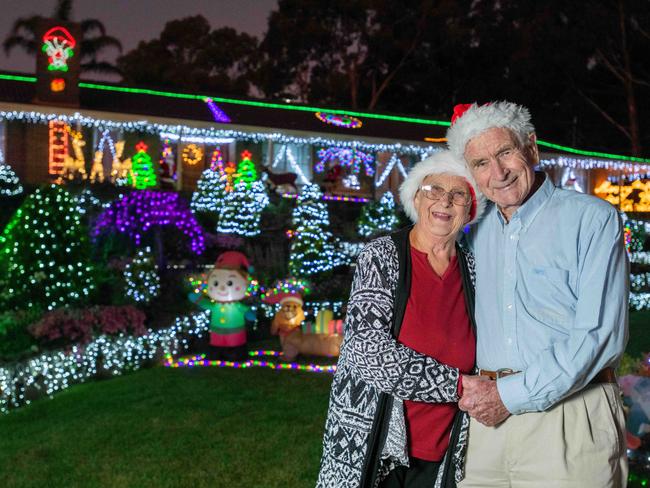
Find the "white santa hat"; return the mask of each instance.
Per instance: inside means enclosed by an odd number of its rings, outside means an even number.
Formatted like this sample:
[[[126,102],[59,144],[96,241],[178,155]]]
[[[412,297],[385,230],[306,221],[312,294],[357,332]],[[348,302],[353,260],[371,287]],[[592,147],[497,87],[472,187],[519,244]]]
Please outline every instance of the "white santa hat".
[[[468,223],[472,224],[479,220],[484,210],[486,202],[473,177],[466,165],[463,158],[456,156],[448,150],[444,150],[435,153],[413,166],[405,180],[400,187],[400,198],[406,214],[415,224],[418,219],[418,214],[414,204],[414,199],[417,192],[422,183],[427,176],[437,174],[446,174],[458,176],[465,179],[468,185],[472,199],[470,210],[470,219]]]
[[[492,128],[507,128],[515,134],[521,144],[525,144],[529,135],[536,132],[532,124],[529,109],[511,102],[500,101],[483,105],[471,104],[461,104],[455,106],[451,126],[447,132],[447,138],[449,149],[456,155],[462,158],[467,144],[471,139]]]

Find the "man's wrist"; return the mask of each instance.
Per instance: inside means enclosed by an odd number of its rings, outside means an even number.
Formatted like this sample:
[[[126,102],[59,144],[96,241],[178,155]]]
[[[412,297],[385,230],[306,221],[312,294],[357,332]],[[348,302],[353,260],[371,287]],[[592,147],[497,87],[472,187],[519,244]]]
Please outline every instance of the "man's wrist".
[[[529,411],[527,408],[529,400],[528,395],[524,387],[523,382],[524,377],[523,373],[519,373],[503,377],[496,380],[496,387],[501,401],[510,414],[517,414]]]

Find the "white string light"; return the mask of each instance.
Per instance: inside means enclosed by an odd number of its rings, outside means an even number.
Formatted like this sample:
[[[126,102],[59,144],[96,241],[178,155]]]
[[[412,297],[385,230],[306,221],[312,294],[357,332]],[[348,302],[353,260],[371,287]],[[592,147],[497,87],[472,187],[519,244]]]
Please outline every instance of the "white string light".
[[[359,140],[343,140],[319,136],[303,137],[292,136],[276,132],[249,132],[211,127],[194,127],[178,124],[170,124],[152,123],[146,120],[124,122],[90,117],[77,112],[72,114],[58,113],[46,113],[34,111],[0,111],[0,119],[20,121],[30,123],[46,123],[57,120],[73,126],[77,124],[83,126],[114,130],[124,130],[130,132],[142,132],[159,135],[160,137],[191,142],[210,144],[219,144],[227,141],[242,140],[250,141],[255,143],[269,141],[279,144],[287,144],[346,147],[377,152],[398,152],[402,154],[412,154],[423,157],[435,150],[431,146],[395,143],[389,144],[374,144]],[[195,137],[200,139],[191,139]]]
[[[358,234],[367,238],[380,233],[387,233],[392,231],[398,226],[398,220],[395,209],[396,208],[394,198],[391,192],[387,191],[378,202],[371,202],[365,205],[358,222]]]
[[[160,279],[151,249],[148,245],[144,249],[140,249],[132,261],[127,264],[124,270],[124,277],[126,284],[126,296],[130,297],[134,302],[142,304],[148,304],[160,294]]]
[[[277,164],[284,159],[288,159],[291,167],[295,172],[303,185],[307,185],[311,183],[304,174],[304,173],[298,164],[290,148],[285,145],[280,148],[280,150],[276,156],[272,165],[271,168],[275,168]]]
[[[120,375],[126,372],[138,369],[157,358],[170,354],[175,355],[187,349],[191,337],[201,337],[207,332],[209,320],[207,311],[194,315],[177,318],[171,327],[155,331],[150,329],[146,335],[137,337],[121,334],[117,336],[101,335],[83,347],[73,346],[69,352],[61,350],[43,353],[38,356],[25,361],[0,368],[0,412],[7,413],[9,409],[19,407],[31,403],[28,397],[45,395],[52,397],[54,393],[64,390],[74,384],[86,381],[100,374]]]
[[[243,181],[235,185],[234,190],[225,194],[221,208],[217,229],[217,233],[233,234],[250,237],[259,235],[261,231],[260,226],[261,213],[268,204],[269,200],[264,184],[260,181],[254,181],[249,189],[244,181]]]
[[[630,308],[635,311],[650,310],[650,293],[646,292],[642,292],[638,293],[630,292]]]
[[[589,170],[592,169],[604,169],[610,171],[620,171],[633,174],[636,177],[646,177],[650,176],[650,165],[646,164],[629,162],[614,160],[610,160],[587,158],[573,158],[561,156],[556,158],[546,159],[539,162],[539,168],[544,169],[557,167]]]
[[[378,187],[382,185],[387,178],[391,172],[396,163],[397,159],[397,154],[393,153],[386,167],[381,175],[377,180],[375,183],[375,187]]]
[[[321,201],[322,194],[317,184],[304,186],[298,197],[296,206],[292,214],[292,222],[296,227],[290,251],[289,262],[289,273],[296,277],[310,276],[334,268],[338,263],[335,250],[336,240],[328,229],[330,224],[327,206]]]
[[[102,132],[102,136],[97,146],[97,150],[103,152],[103,148],[104,144],[108,145],[111,155],[111,159],[115,159],[116,155],[116,152],[113,139],[111,138],[109,129]]]
[[[17,176],[11,167],[5,163],[4,154],[0,149],[0,196],[15,196],[21,194],[24,190]]]

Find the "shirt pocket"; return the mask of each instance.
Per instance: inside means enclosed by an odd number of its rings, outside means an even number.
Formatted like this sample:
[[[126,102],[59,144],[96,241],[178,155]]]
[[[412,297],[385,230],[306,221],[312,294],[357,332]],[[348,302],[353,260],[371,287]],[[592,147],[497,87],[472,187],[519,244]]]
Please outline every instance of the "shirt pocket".
[[[577,299],[571,284],[569,271],[561,268],[536,266],[524,278],[523,292],[521,297],[524,307],[531,316],[539,322],[550,325],[570,326],[574,319]]]

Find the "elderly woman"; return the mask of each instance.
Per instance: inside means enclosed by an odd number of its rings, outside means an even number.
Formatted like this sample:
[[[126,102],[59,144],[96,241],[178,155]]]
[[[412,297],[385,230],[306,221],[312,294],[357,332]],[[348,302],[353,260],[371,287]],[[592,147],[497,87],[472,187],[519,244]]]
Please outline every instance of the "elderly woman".
[[[464,163],[447,151],[439,152],[415,165],[400,190],[401,201],[414,226],[371,241],[359,255],[344,327],[344,339],[332,388],[324,438],[323,454],[317,486],[330,488],[447,487],[461,479],[467,432],[468,418],[456,408],[462,389],[459,375],[473,371],[475,359],[475,337],[473,321],[473,260],[456,242],[462,227],[479,219],[485,203]]]

